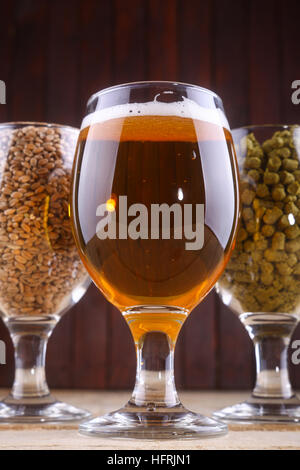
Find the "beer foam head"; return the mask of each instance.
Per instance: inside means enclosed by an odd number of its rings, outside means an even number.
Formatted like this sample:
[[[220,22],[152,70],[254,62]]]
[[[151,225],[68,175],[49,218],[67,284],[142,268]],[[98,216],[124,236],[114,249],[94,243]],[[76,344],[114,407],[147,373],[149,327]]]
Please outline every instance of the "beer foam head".
[[[217,125],[225,128],[229,130],[229,124],[223,111],[219,108],[206,108],[189,99],[184,98],[184,100],[175,102],[168,103],[156,101],[141,103],[131,103],[114,106],[94,111],[86,116],[83,121],[80,129],[84,129],[89,126],[115,119],[142,116],[172,116],[202,121]]]

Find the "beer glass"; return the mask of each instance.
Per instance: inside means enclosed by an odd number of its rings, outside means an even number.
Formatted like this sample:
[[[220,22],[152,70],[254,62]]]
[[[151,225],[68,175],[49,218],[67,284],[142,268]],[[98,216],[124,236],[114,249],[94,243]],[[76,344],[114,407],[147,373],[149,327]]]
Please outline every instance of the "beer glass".
[[[224,269],[231,252],[238,218],[238,192],[237,171],[231,135],[220,98],[210,91],[196,86],[169,82],[138,82],[105,89],[92,96],[88,102],[87,114],[83,120],[74,163],[71,210],[75,236],[82,260],[94,281],[106,298],[120,310],[130,329],[136,346],[137,360],[136,382],[132,397],[124,407],[105,416],[82,423],[79,430],[85,434],[104,436],[144,438],[165,438],[211,436],[226,433],[226,425],[187,410],[180,402],[175,389],[173,367],[174,348],[179,331],[190,312],[208,293]]]
[[[288,370],[288,348],[293,332],[299,321],[300,315],[300,174],[300,127],[284,125],[263,125],[245,127],[233,130],[233,136],[238,159],[241,194],[241,220],[235,249],[223,275],[219,280],[217,289],[224,303],[230,307],[239,317],[254,343],[257,369],[256,384],[251,397],[244,402],[235,404],[213,414],[225,420],[244,422],[300,423],[300,401],[292,390]]]
[[[45,422],[62,422],[78,420],[89,416],[88,412],[57,400],[50,394],[45,375],[45,361],[47,341],[61,316],[83,296],[90,282],[89,277],[80,260],[72,234],[68,208],[72,166],[77,138],[79,130],[71,127],[56,124],[21,122],[0,124],[0,307],[1,315],[10,333],[15,349],[15,377],[11,393],[0,402],[0,423],[5,422],[38,423]]]

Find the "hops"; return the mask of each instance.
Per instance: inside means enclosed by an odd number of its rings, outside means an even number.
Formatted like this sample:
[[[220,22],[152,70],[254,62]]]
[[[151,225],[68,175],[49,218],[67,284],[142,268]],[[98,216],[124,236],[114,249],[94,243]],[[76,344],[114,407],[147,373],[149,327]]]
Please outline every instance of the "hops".
[[[242,143],[246,152],[245,158],[239,160],[241,183],[241,195],[242,213],[236,248],[223,276],[219,282],[221,286],[231,291],[233,295],[240,303],[245,312],[296,312],[300,306],[300,167],[298,154],[296,150],[299,146],[297,139],[299,128],[290,128],[289,130],[279,131],[260,145],[253,134],[249,134]]]

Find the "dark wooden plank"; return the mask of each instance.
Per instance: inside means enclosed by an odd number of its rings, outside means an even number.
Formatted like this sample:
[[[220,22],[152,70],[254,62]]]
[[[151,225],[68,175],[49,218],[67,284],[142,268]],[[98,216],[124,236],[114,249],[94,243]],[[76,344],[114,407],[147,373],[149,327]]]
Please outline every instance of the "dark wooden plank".
[[[47,72],[45,50],[47,50],[48,3],[46,0],[42,0],[37,3],[32,0],[19,0],[16,5],[15,15],[16,39],[12,74],[9,84],[13,91],[10,97],[10,120],[41,121],[45,120],[45,86],[47,79]]]
[[[105,388],[107,384],[107,350],[109,342],[109,338],[107,333],[108,327],[109,305],[97,288],[93,284],[83,299],[73,310],[72,322],[74,333],[72,340],[72,386],[80,388]],[[104,1],[100,3],[95,0],[81,0],[79,7],[80,21],[80,39],[79,52],[80,72],[79,77],[80,109],[81,119],[84,115],[87,100],[91,94],[111,84],[112,66],[112,2]]]
[[[47,59],[47,75],[44,80],[46,88],[45,106],[46,104],[45,119],[49,122],[55,122],[72,125],[80,125],[79,105],[80,101],[79,90],[79,66],[78,41],[79,23],[79,0],[71,2],[61,2],[57,0],[47,3],[50,9],[47,16],[48,46],[43,52]],[[72,355],[72,346],[74,339],[75,320],[72,309],[61,320],[55,329],[49,343],[49,348],[47,356],[47,371],[49,383],[52,387],[70,387],[72,383],[74,362]],[[87,341],[82,338],[83,344]]]
[[[163,2],[156,0],[104,0],[100,2],[95,0],[53,1],[16,0],[2,3],[1,14],[4,19],[0,32],[0,53],[1,61],[0,78],[7,82],[8,105],[0,105],[0,120],[29,119],[59,121],[75,125],[80,124],[86,101],[91,93],[106,86],[127,81],[147,79],[174,79],[198,84],[216,90],[222,98],[230,122],[233,127],[242,124],[286,121],[292,123],[298,121],[300,105],[296,106],[291,103],[291,82],[299,78],[298,18],[300,5],[297,0],[283,2],[269,0],[242,2],[234,0],[230,1],[167,0]],[[133,343],[127,326],[119,313],[92,287],[84,299],[61,320],[54,332],[49,344],[47,372],[51,386],[92,388],[97,387],[123,388],[132,386],[134,380],[135,358]],[[237,317],[210,294],[204,302],[188,319],[179,338],[176,356],[176,381],[179,386],[196,387],[244,388],[252,386],[254,377],[252,344]],[[8,345],[7,366],[0,366],[0,385],[7,385],[12,382],[13,366],[12,347],[5,327],[0,324],[0,336]],[[300,387],[300,367],[292,366],[291,373],[293,384]],[[294,335],[294,339],[300,339],[299,328]]]
[[[300,12],[300,3],[296,0],[290,0],[287,2],[282,2],[280,5],[280,26],[279,30],[280,34],[280,42],[281,46],[280,50],[281,54],[280,68],[279,72],[281,80],[280,98],[281,116],[282,122],[294,124],[299,124],[300,119],[300,104],[296,105],[292,103],[291,95],[295,90],[291,88],[292,82],[295,80],[300,80],[300,59],[299,36],[299,25],[295,18],[299,18]]]
[[[13,63],[13,59],[15,51],[16,25],[15,22],[15,1],[6,2],[1,5],[1,14],[5,21],[3,21],[0,30],[0,56],[1,60],[0,79],[4,81],[6,85],[6,104],[0,104],[0,122],[5,122],[10,120],[10,114],[11,98],[13,94],[13,89],[11,85],[11,80]],[[0,386],[3,387],[12,385],[14,370],[13,346],[7,329],[2,320],[0,320],[0,338],[6,345],[6,365],[0,365]]]
[[[113,38],[113,2],[107,0],[100,2],[96,0],[81,0],[80,9],[80,29],[81,33],[80,46],[80,105],[81,115],[84,115],[86,103],[91,94],[112,85]]]
[[[114,21],[113,30],[114,34],[112,55],[113,61],[113,84],[118,84],[133,81],[146,80],[145,44],[145,13],[146,15],[145,2],[138,0],[128,0],[125,2],[122,0],[113,0],[113,7]]]
[[[188,389],[197,388],[214,388],[216,380],[216,370],[215,355],[216,349],[215,336],[214,332],[216,327],[215,320],[215,297],[213,291],[193,310],[184,325],[182,333],[184,340],[184,354],[182,363],[184,378],[183,387]]]
[[[291,356],[295,350],[295,349],[291,347],[294,341],[298,340],[299,342],[300,338],[300,324],[298,324],[297,328],[296,328],[292,337],[289,349],[289,365],[290,377],[292,386],[295,390],[299,390],[300,388],[300,365],[298,364],[293,364],[291,360]],[[296,348],[299,349],[299,347]]]
[[[178,5],[178,41],[178,80],[185,82],[199,85],[209,88],[212,86],[211,80],[213,55],[212,57],[213,11],[213,1],[209,0],[202,2],[195,0],[185,1],[187,0],[179,0]]]
[[[232,127],[240,126],[247,124],[249,119],[248,68],[249,3],[249,2],[232,1],[228,9],[228,1],[219,1],[215,10],[214,33],[214,67],[213,80],[215,89],[222,99],[228,119]],[[217,369],[216,387],[221,388],[239,388],[250,387],[253,381],[253,369],[251,349],[247,335],[240,321],[221,302],[217,300],[216,305],[218,325],[216,329],[217,353],[216,365]],[[237,354],[237,344],[239,353]]]
[[[106,368],[107,360],[107,349],[109,346],[109,338],[107,334],[107,322],[109,305],[94,284],[92,284],[84,298],[73,308],[72,317],[73,324],[71,364],[70,365],[72,372],[72,388],[105,388],[107,376]]]
[[[43,49],[46,45],[47,36],[45,32],[47,8],[47,2],[43,0],[37,4],[31,1],[18,0],[1,4],[1,15],[2,21],[0,35],[1,79],[6,82],[7,90],[7,105],[0,105],[0,121],[15,120],[40,120],[44,114],[44,85],[46,77],[46,66],[43,53]],[[13,347],[7,330],[1,321],[0,330],[0,338],[6,343],[7,349],[6,365],[1,366],[0,385],[7,386],[12,384],[14,370]]]
[[[280,37],[279,6],[280,1],[274,0],[266,0],[262,2],[259,0],[251,0],[250,5],[249,57],[249,84],[250,124],[258,124],[275,123],[280,121],[280,101],[278,97],[280,93],[280,67],[279,52],[281,48]]]
[[[176,387],[179,389],[184,389],[185,387],[186,374],[185,365],[186,350],[185,331],[185,327],[183,326],[180,332],[176,343],[175,350],[175,358],[174,362],[175,378]]]
[[[113,45],[112,54],[113,84],[142,80],[146,79],[145,54],[145,3],[138,0],[131,0],[124,2],[121,0],[114,0],[113,5],[113,14],[114,18],[113,31]],[[128,327],[120,312],[112,306],[109,306],[108,329],[107,334],[109,339],[107,369],[107,387],[116,389],[123,388],[132,388],[134,382],[136,362],[135,357],[134,344]]]
[[[108,336],[108,359],[106,363],[107,381],[107,388],[114,389],[133,389],[136,369],[136,359],[134,343],[130,330],[120,312],[114,306],[109,306],[109,315],[108,319],[109,323],[109,328],[107,332]]]
[[[255,363],[253,343],[244,327],[237,316],[228,308],[223,305],[220,299],[218,299],[219,307],[219,328],[216,332],[219,346],[218,352],[217,371],[218,380],[215,387],[222,389],[252,389],[255,381]]]
[[[211,293],[190,315],[186,321],[180,334],[176,356],[176,375],[178,388],[194,388],[198,387],[213,388],[215,381],[215,340],[214,333],[215,325],[214,298]],[[207,47],[211,44],[212,30],[212,1],[200,2],[193,0],[188,2],[182,0],[178,2],[177,22],[178,48],[178,77],[180,81],[194,83],[211,89],[212,61],[211,47]]]
[[[292,103],[291,95],[294,89],[291,89],[291,85],[294,80],[300,80],[300,60],[299,37],[299,26],[295,18],[299,18],[300,10],[300,3],[296,0],[289,0],[289,2],[284,2],[280,4],[280,16],[281,20],[280,29],[280,39],[282,46],[282,53],[280,69],[281,85],[280,97],[281,111],[281,122],[293,124],[300,124],[300,104],[297,105]],[[299,390],[300,387],[300,365],[293,365],[290,361],[290,368],[292,385]],[[292,341],[300,339],[300,326],[298,326],[293,335]],[[290,350],[291,354],[294,351]]]
[[[4,342],[5,344],[6,360],[6,364],[0,364],[0,387],[7,387],[12,385],[14,376],[14,350],[10,336],[8,331],[1,318],[0,323],[0,340]]]
[[[147,0],[146,24],[147,40],[147,79],[152,80],[178,80],[177,63],[177,32],[178,12],[176,0],[166,0],[162,3],[161,0]]]
[[[162,3],[158,0],[147,0],[146,24],[147,42],[145,53],[147,58],[147,79],[152,80],[165,80],[174,81],[179,79],[178,60],[178,26],[179,22],[178,11],[178,1],[174,0],[168,0]],[[176,346],[175,353],[175,374],[176,384],[178,388],[184,387],[184,366],[183,362],[185,347],[184,334],[180,333]]]
[[[214,64],[213,79],[215,91],[219,94],[223,102],[227,117],[232,128],[248,124],[249,114],[249,102],[248,89],[249,85],[248,68],[248,52],[249,8],[249,3],[236,0],[231,0],[229,9],[227,1],[221,0],[217,5],[215,11],[214,34]]]
[[[48,60],[47,65],[47,77],[45,78],[47,86],[46,103],[46,118],[48,122],[53,122],[72,125],[78,127],[81,121],[81,103],[79,79],[80,63],[79,47],[80,41],[80,21],[79,14],[80,0],[74,0],[71,2],[57,0],[53,0],[49,3],[49,14],[48,18],[49,36],[49,43],[47,51]]]
[[[62,317],[56,326],[49,340],[47,349],[46,362],[46,370],[47,380],[50,388],[70,388],[72,383],[72,364],[73,360],[72,355],[72,342],[74,335],[74,329],[73,331],[74,322],[72,318],[73,310],[72,308]]]
[[[0,80],[4,81],[6,86],[6,104],[0,104],[0,122],[4,122],[10,120],[10,111],[11,99],[13,90],[11,84],[13,61],[15,50],[16,27],[15,18],[15,1],[5,2],[1,7],[1,14],[5,21],[3,21],[0,30],[0,57],[1,59]]]

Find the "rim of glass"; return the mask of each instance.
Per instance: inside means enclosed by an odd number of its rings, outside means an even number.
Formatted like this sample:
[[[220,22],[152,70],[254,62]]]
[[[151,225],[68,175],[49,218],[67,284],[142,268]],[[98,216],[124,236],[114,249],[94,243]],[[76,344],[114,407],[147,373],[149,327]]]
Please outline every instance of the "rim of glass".
[[[111,86],[98,91],[91,95],[87,102],[87,106],[97,97],[103,94],[109,93],[111,91],[120,89],[124,88],[137,87],[148,85],[159,85],[159,84],[163,85],[184,86],[190,88],[196,89],[211,95],[217,98],[222,101],[220,97],[214,92],[204,87],[199,86],[194,84],[184,83],[186,82],[172,81],[151,80],[149,81],[141,81],[129,82]]]
[[[263,128],[289,128],[295,126],[300,127],[300,124],[295,124],[296,123],[292,124],[258,124],[248,125],[236,127],[231,129],[231,131],[241,130],[244,129]]]
[[[29,126],[44,127],[48,127],[52,128],[53,127],[60,128],[64,128],[70,130],[75,130],[79,132],[81,130],[80,129],[73,126],[63,124],[53,123],[42,122],[30,121],[12,121],[8,122],[0,123],[0,128],[5,127],[10,128],[8,127],[19,126],[25,126],[23,127]]]

